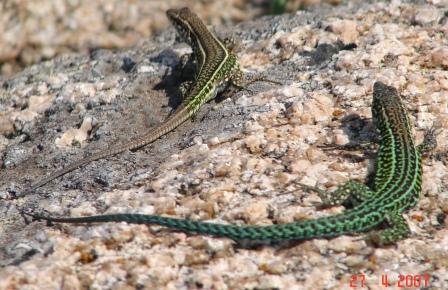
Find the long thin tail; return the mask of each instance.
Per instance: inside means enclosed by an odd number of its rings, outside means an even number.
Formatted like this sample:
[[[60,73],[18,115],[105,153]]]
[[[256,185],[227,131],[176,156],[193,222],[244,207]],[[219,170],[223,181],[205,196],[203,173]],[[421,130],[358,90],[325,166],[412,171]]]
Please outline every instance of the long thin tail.
[[[84,165],[97,160],[103,158],[117,154],[127,150],[126,146],[127,144],[122,145],[122,146],[98,153],[76,161],[61,169],[56,171],[32,184],[29,188],[24,191],[23,194],[27,194],[55,179],[72,171]]]
[[[47,183],[80,167],[94,161],[107,157],[115,155],[127,150],[133,150],[151,143],[167,133],[171,131],[184,122],[190,117],[190,114],[184,105],[176,110],[162,125],[139,137],[128,142],[100,152],[74,162],[63,168],[54,172],[32,184],[29,188],[23,191],[22,195],[28,194]]]
[[[31,213],[23,213],[37,220],[45,220],[49,222],[74,223],[116,222],[125,222],[135,224],[148,224],[165,226],[165,227],[190,233],[202,234],[230,238],[234,240],[244,240],[268,243],[291,240],[300,240],[318,237],[331,237],[340,234],[334,227],[335,223],[325,218],[314,220],[302,221],[279,225],[261,226],[249,226],[218,224],[207,222],[158,216],[156,215],[132,214],[119,214],[101,215],[75,218],[59,217],[52,217]],[[316,231],[316,228],[321,228],[323,231]]]

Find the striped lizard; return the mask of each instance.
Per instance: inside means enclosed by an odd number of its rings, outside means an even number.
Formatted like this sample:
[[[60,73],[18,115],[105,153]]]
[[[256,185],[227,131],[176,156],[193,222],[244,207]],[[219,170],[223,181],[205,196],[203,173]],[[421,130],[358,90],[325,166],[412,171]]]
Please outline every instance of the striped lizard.
[[[118,154],[127,150],[133,150],[149,144],[178,127],[178,126],[194,116],[204,104],[212,99],[220,92],[229,86],[233,86],[239,89],[245,89],[247,85],[257,81],[277,82],[258,77],[249,78],[245,80],[237,58],[228,47],[230,43],[219,39],[212,33],[208,29],[198,16],[187,8],[180,9],[169,9],[166,13],[168,18],[176,29],[181,38],[191,46],[193,51],[192,59],[196,62],[196,73],[194,82],[189,81],[181,84],[180,90],[184,98],[183,102],[176,109],[160,126],[130,141],[96,153],[74,162],[63,168],[54,172],[32,184],[23,193],[29,193],[55,179],[93,161]]]
[[[283,224],[264,226],[253,226],[220,224],[154,215],[134,214],[114,214],[80,217],[55,217],[29,212],[23,213],[37,220],[45,220],[49,222],[74,223],[123,222],[135,224],[144,224],[161,225],[176,230],[193,233],[225,237],[237,240],[249,240],[268,243],[272,243],[288,240],[300,240],[314,238],[328,238],[346,234],[355,234],[370,231],[364,239],[378,245],[387,245],[409,236],[410,230],[402,214],[417,204],[421,192],[422,174],[421,154],[435,148],[437,144],[435,131],[432,129],[426,132],[424,142],[416,147],[412,134],[412,125],[409,117],[396,89],[379,82],[375,82],[373,89],[372,117],[381,137],[376,160],[376,171],[373,188],[361,183],[350,181],[338,187],[337,191],[330,193],[321,192],[323,202],[331,205],[340,204],[349,199],[359,202],[356,206],[339,214],[326,217]],[[383,229],[377,229],[382,224],[388,225]]]

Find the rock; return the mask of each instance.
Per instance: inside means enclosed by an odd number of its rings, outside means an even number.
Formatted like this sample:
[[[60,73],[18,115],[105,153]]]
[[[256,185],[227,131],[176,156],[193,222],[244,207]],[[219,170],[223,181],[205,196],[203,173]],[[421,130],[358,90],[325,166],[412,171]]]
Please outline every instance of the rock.
[[[72,128],[66,131],[61,137],[57,138],[56,137],[55,144],[58,146],[71,146],[75,143],[76,144],[80,144],[87,139],[93,127],[92,125],[93,121],[94,120],[90,117],[86,117],[83,121],[79,129]]]
[[[4,113],[0,113],[0,135],[7,136],[5,135],[11,134],[15,132],[15,130],[13,122],[9,119],[9,115],[8,115]]]
[[[0,125],[6,136],[0,135],[0,289],[58,289],[62,287],[114,289],[247,289],[276,287],[280,289],[336,289],[348,287],[354,274],[366,272],[366,288],[379,289],[378,278],[387,273],[394,282],[400,274],[428,273],[433,289],[442,289],[447,272],[447,228],[448,199],[446,194],[448,131],[440,130],[435,156],[423,160],[422,197],[413,209],[403,214],[411,229],[411,236],[386,247],[374,247],[361,239],[368,233],[263,245],[167,229],[162,226],[120,223],[68,224],[48,226],[45,222],[23,220],[17,208],[45,210],[56,215],[84,216],[90,214],[136,213],[228,225],[275,226],[346,213],[350,204],[323,208],[318,193],[304,190],[297,183],[303,183],[331,193],[348,179],[364,182],[376,164],[361,152],[349,152],[329,147],[367,139],[377,134],[371,112],[373,83],[379,80],[396,87],[410,113],[416,144],[420,144],[425,131],[435,123],[448,128],[448,79],[445,62],[446,23],[418,12],[433,7],[408,1],[374,2],[358,1],[339,7],[317,6],[311,10],[214,27],[221,37],[234,35],[243,40],[236,52],[246,73],[277,80],[281,83],[251,83],[248,91],[225,92],[234,99],[205,104],[196,114],[194,123],[189,121],[147,146],[90,163],[24,196],[19,193],[30,183],[73,160],[147,134],[164,120],[181,100],[176,91],[177,83],[183,80],[178,67],[179,56],[190,51],[189,46],[176,42],[172,28],[146,39],[132,48],[95,50],[53,58],[52,45],[45,46],[47,61],[28,67],[13,77],[0,76]],[[116,27],[134,22],[149,31],[152,22],[166,17],[159,13],[155,19],[139,18],[141,2],[151,8],[155,1],[126,1],[126,10],[102,14],[111,23],[107,35],[99,35],[90,43],[123,44],[115,35],[122,29]],[[106,19],[91,19],[97,16],[96,1],[89,1],[89,7],[71,26],[96,29]],[[49,6],[44,0],[29,13],[43,13],[39,19],[51,17],[46,7],[56,8],[64,24],[68,17],[65,4]],[[209,25],[222,14],[202,11],[199,4],[194,9]],[[48,34],[35,36],[47,40],[48,35],[83,42],[69,32],[62,36],[56,28]],[[329,51],[320,63],[311,61],[309,56],[318,53],[324,43]],[[80,145],[84,148],[59,148],[53,144],[58,137],[58,146]],[[26,61],[36,61],[35,51],[29,51]],[[118,20],[133,8],[136,16]],[[343,39],[356,42],[356,47],[340,44]],[[14,26],[1,26],[8,29],[10,40],[14,35]],[[101,8],[114,10],[116,3],[109,2]],[[444,13],[440,3],[426,1]],[[286,227],[284,233],[293,235],[295,230]],[[82,1],[71,1],[77,10]],[[231,5],[232,1],[219,1],[220,5]],[[91,134],[97,119],[100,126]],[[221,232],[236,230],[225,226]],[[262,228],[268,235],[273,228]],[[19,20],[33,22],[25,16]],[[119,19],[108,19],[111,13]],[[28,52],[20,47],[20,54]],[[384,224],[374,230],[388,227]]]
[[[433,23],[438,21],[441,18],[442,12],[439,8],[433,6],[429,6],[418,9],[415,15],[413,20],[414,20],[416,24],[421,25],[429,25]]]
[[[441,67],[446,70],[447,68],[448,70],[448,47],[444,46],[443,47],[439,47],[432,50],[431,53],[431,65],[437,67]]]
[[[337,20],[330,24],[329,27],[330,31],[331,31],[339,35],[341,41],[345,44],[349,44],[355,42],[359,34],[357,30],[357,24],[355,21],[349,20]]]

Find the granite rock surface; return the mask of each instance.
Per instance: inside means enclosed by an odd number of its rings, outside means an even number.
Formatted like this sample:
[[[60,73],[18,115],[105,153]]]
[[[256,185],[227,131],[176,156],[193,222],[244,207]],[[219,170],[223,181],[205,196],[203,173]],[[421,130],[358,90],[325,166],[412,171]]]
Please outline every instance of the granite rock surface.
[[[0,266],[0,289],[272,289],[350,289],[351,285],[382,289],[385,276],[393,289],[406,284],[407,275],[427,289],[448,288],[448,174],[446,158],[448,130],[448,34],[447,3],[436,1],[413,3],[392,1],[392,3],[354,4],[331,9],[327,7],[245,22],[233,27],[215,27],[221,37],[232,35],[239,40],[238,56],[246,74],[263,74],[280,81],[282,85],[256,84],[250,87],[254,93],[238,92],[230,99],[206,104],[196,118],[144,148],[94,162],[64,176],[25,196],[20,193],[32,181],[83,156],[130,139],[159,124],[181,100],[177,88],[183,76],[178,73],[180,56],[191,51],[187,45],[176,42],[173,28],[134,47],[118,51],[98,50],[85,54],[66,55],[29,67],[0,83]],[[434,124],[442,127],[435,153],[424,159],[423,191],[419,204],[405,215],[413,234],[393,246],[376,248],[353,236],[343,236],[332,239],[316,239],[284,245],[249,248],[227,239],[192,235],[168,230],[155,226],[116,224],[70,225],[25,221],[16,207],[40,208],[56,215],[77,216],[120,212],[157,214],[223,223],[262,225],[277,224],[341,213],[343,206],[319,209],[319,198],[315,193],[303,192],[296,181],[331,191],[349,179],[364,181],[373,170],[373,162],[362,153],[322,149],[323,144],[342,144],[371,140],[375,134],[370,111],[373,83],[378,79],[398,89],[412,117],[417,143],[421,142],[424,132]]]

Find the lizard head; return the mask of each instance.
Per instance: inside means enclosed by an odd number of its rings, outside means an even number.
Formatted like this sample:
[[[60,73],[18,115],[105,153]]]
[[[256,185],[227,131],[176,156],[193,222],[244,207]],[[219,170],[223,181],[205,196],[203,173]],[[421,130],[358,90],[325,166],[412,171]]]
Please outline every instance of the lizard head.
[[[375,124],[380,131],[386,131],[390,130],[398,132],[406,128],[409,130],[412,126],[409,120],[406,108],[402,102],[396,88],[387,85],[379,81],[374,83],[373,89],[373,93],[372,116]]]
[[[189,44],[191,45],[192,41],[192,37],[191,34],[193,30],[190,25],[195,22],[200,22],[198,16],[192,12],[189,8],[185,7],[180,9],[168,9],[166,13],[169,20],[176,29],[181,38]]]

